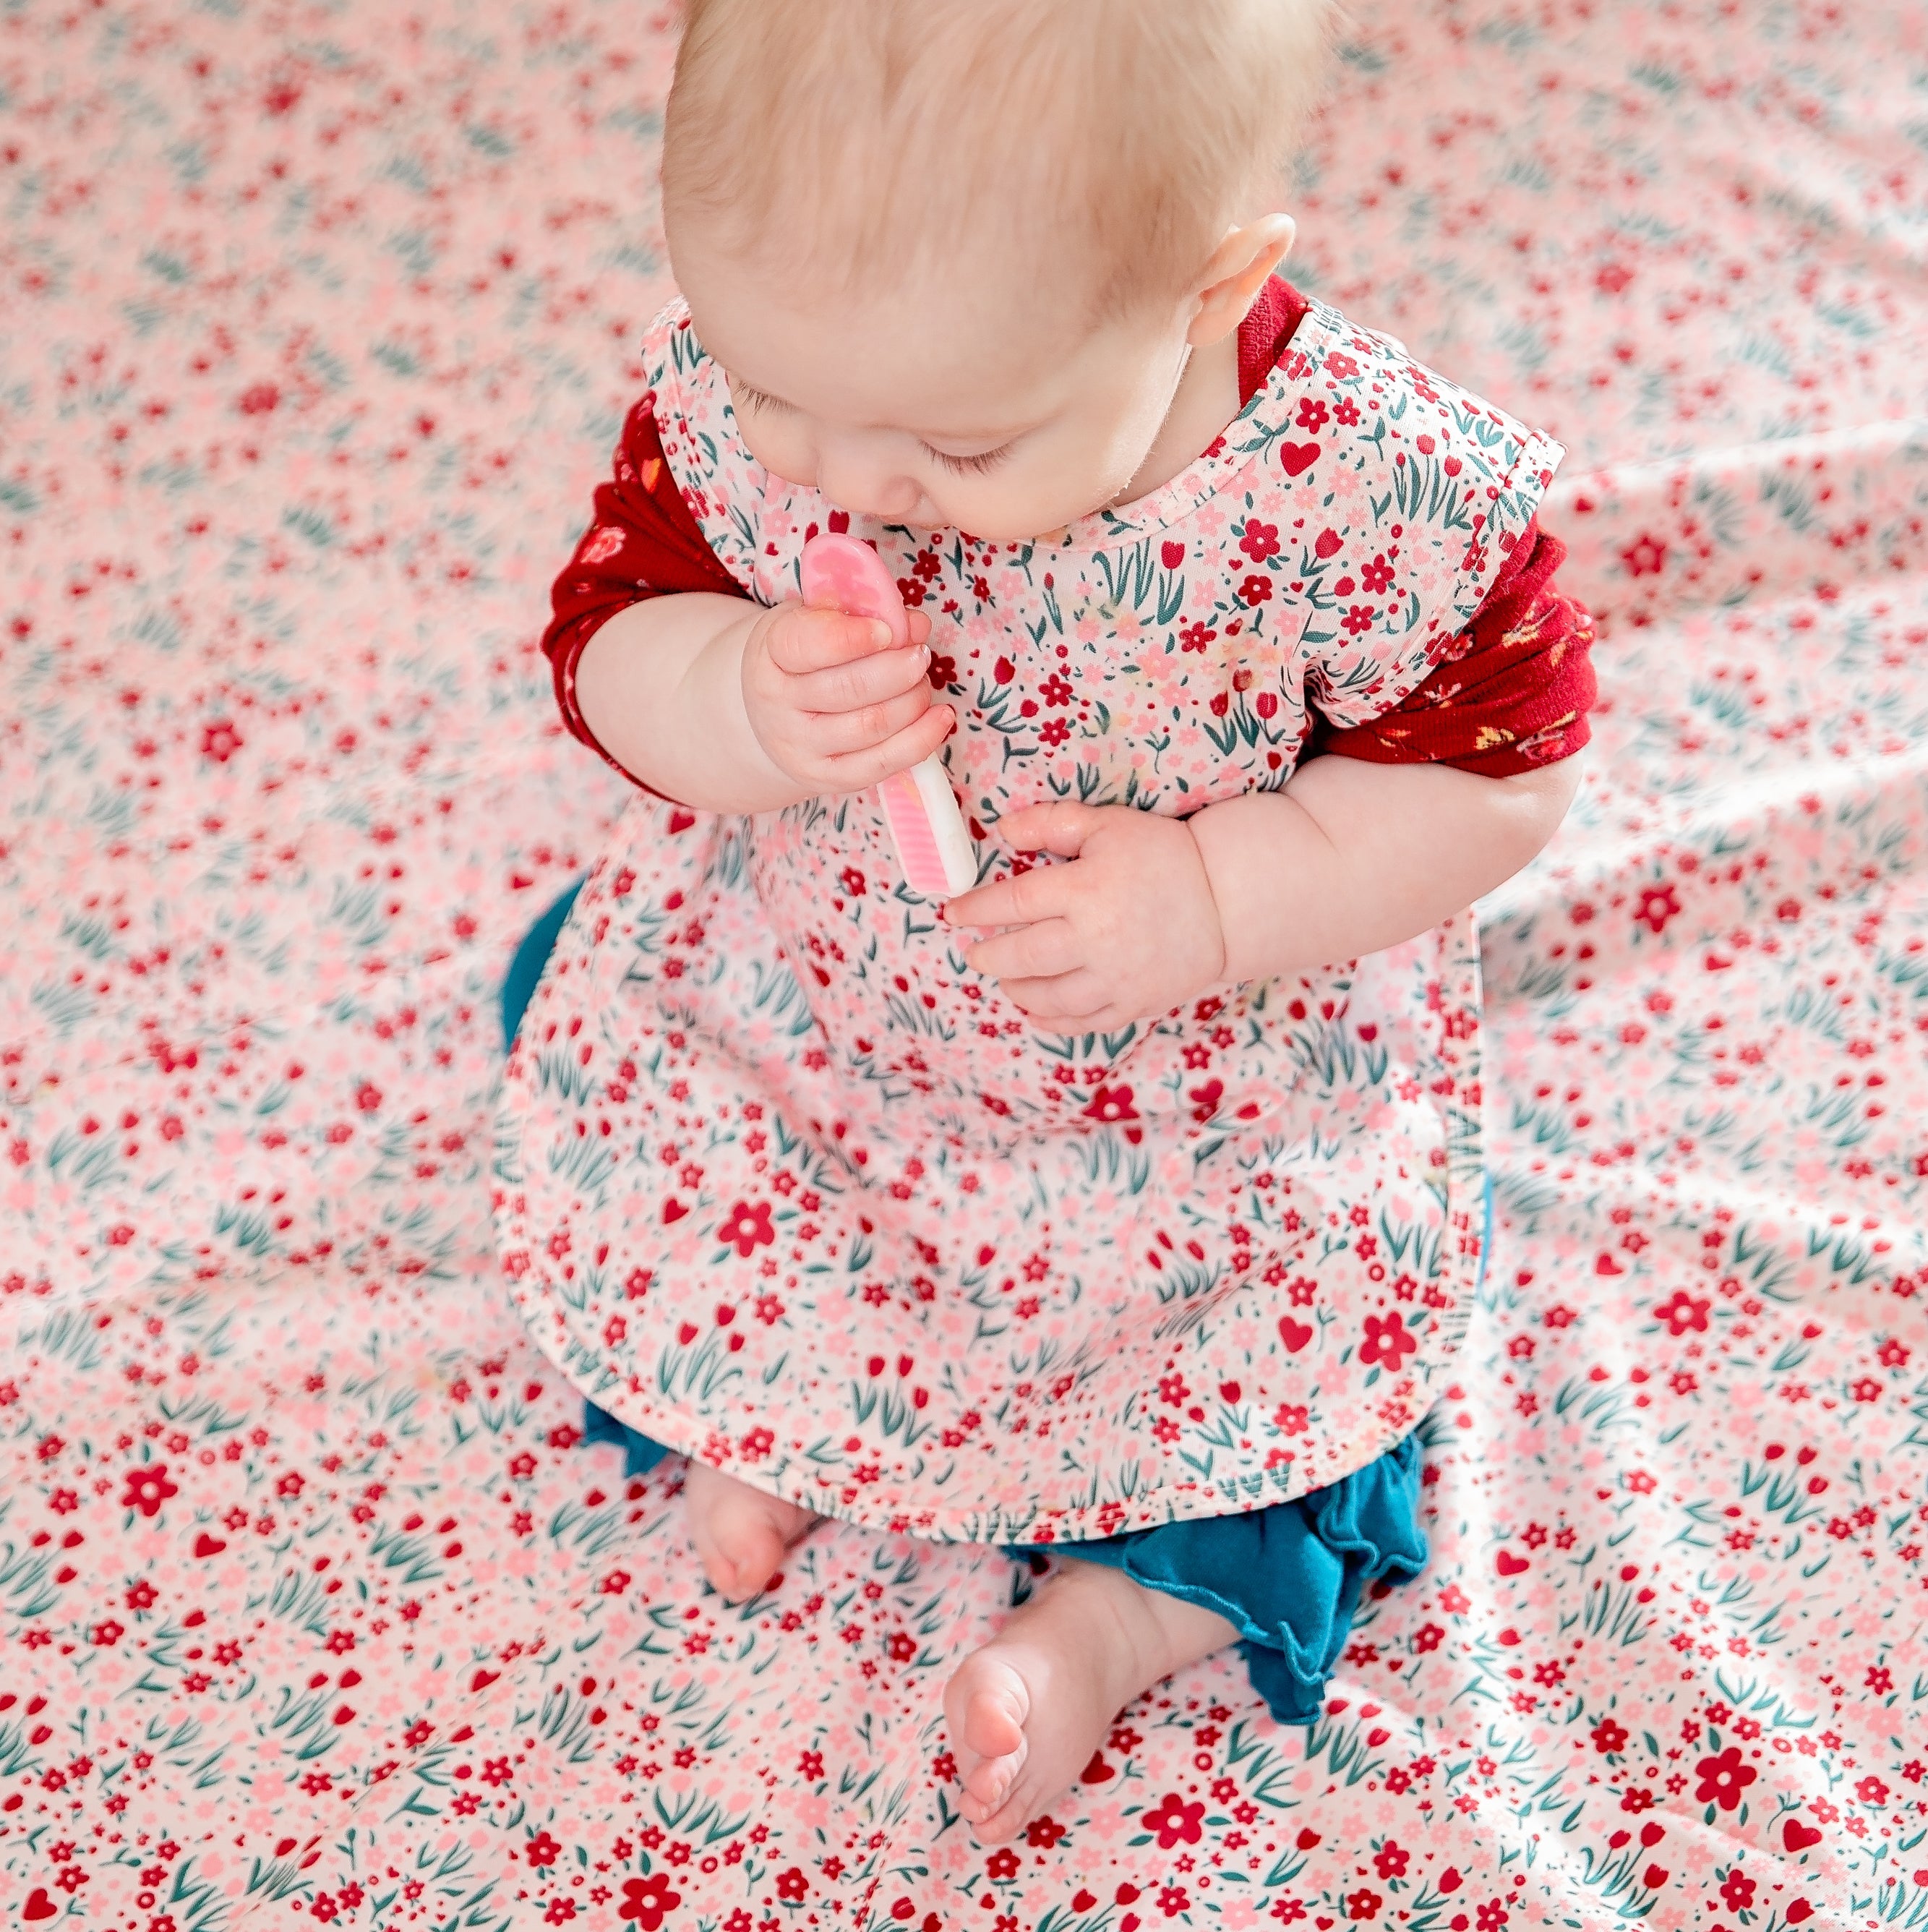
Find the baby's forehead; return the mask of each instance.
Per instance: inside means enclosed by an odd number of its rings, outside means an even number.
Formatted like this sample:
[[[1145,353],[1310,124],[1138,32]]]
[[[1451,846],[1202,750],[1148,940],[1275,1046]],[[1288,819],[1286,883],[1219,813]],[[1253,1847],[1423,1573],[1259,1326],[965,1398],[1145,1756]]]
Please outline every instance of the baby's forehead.
[[[1318,79],[1329,0],[692,0],[666,124],[663,190],[673,253],[695,222],[767,241],[861,280],[899,257],[953,248],[1033,259],[1065,275],[1090,266],[1115,306],[1114,284],[1179,290],[1265,176],[1275,177]]]

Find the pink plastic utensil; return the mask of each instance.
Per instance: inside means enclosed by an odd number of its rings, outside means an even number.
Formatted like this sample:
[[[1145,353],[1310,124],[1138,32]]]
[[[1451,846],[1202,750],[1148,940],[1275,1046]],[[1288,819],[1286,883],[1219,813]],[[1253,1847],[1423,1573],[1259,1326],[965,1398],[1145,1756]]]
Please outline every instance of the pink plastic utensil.
[[[977,881],[977,862],[971,838],[940,757],[934,754],[910,769],[886,778],[878,787],[879,796],[905,880],[912,891],[928,899],[948,897],[968,890]],[[811,608],[839,609],[851,615],[882,619],[890,628],[892,647],[902,648],[909,640],[909,627],[904,603],[887,569],[869,546],[844,534],[819,535],[805,544],[799,565],[803,601]]]

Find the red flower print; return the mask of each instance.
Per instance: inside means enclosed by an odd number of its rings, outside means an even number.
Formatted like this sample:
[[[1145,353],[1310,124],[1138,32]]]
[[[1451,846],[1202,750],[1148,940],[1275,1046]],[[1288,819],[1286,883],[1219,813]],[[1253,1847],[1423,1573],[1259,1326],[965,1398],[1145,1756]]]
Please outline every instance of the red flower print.
[[[211,723],[204,728],[201,750],[203,756],[224,764],[244,742],[230,722],[223,720]]]
[[[1739,1746],[1730,1746],[1718,1754],[1701,1760],[1696,1767],[1700,1781],[1695,1793],[1698,1802],[1714,1802],[1723,1810],[1733,1810],[1740,1805],[1745,1788],[1758,1780],[1759,1772],[1753,1766],[1744,1762]]]
[[[1140,1118],[1133,1103],[1133,1089],[1129,1086],[1101,1086],[1082,1112],[1083,1116],[1107,1124],[1134,1121]]]
[[[538,1832],[529,1841],[522,1856],[539,1872],[544,1865],[553,1865],[562,1854],[562,1849],[547,1832]]]
[[[1249,519],[1241,535],[1240,549],[1255,562],[1262,563],[1280,551],[1277,525]]]
[[[1721,1886],[1721,1895],[1729,1910],[1737,1912],[1750,1910],[1757,1889],[1756,1880],[1737,1868],[1729,1871]]]
[[[682,1894],[673,1889],[667,1874],[658,1872],[644,1878],[626,1880],[623,1884],[620,1920],[639,1924],[642,1932],[657,1932],[668,1912],[682,1903]],[[805,1885],[802,1872],[793,1867],[778,1878],[778,1897],[793,1902],[800,1901],[805,1894]]]
[[[733,1207],[729,1216],[718,1230],[718,1238],[726,1244],[734,1244],[740,1257],[748,1257],[757,1246],[771,1244],[774,1239],[770,1204],[765,1202],[751,1203],[739,1201]]]
[[[1246,576],[1239,586],[1239,596],[1247,605],[1255,605],[1269,601],[1273,594],[1272,582],[1269,577],[1255,573]]]
[[[1179,632],[1181,650],[1203,652],[1210,642],[1215,639],[1218,634],[1216,630],[1207,626],[1201,620],[1184,625]]]
[[[1168,1793],[1157,1807],[1143,1814],[1140,1822],[1157,1835],[1161,1850],[1169,1850],[1180,1842],[1189,1844],[1199,1844],[1203,1834],[1202,1823],[1205,1808],[1202,1802],[1186,1803],[1178,1793]]]
[[[1621,559],[1630,574],[1636,578],[1647,574],[1658,574],[1664,569],[1668,547],[1662,542],[1644,533],[1621,554]]]
[[[1363,586],[1369,594],[1380,595],[1390,587],[1394,578],[1394,572],[1381,554],[1375,556],[1371,562],[1362,568],[1360,574]]]
[[[841,885],[846,894],[853,898],[864,896],[867,889],[865,874],[855,866],[846,866],[840,875]]]
[[[1359,373],[1358,364],[1352,357],[1342,352],[1334,352],[1326,356],[1324,366],[1327,372],[1338,380],[1348,380],[1355,377]]]
[[[1186,546],[1182,542],[1166,539],[1161,546],[1161,561],[1167,571],[1176,571],[1184,563],[1186,555]]]
[[[1017,1853],[1009,1847],[1002,1847],[993,1852],[987,1860],[986,1870],[988,1876],[993,1881],[1007,1881],[1015,1876],[1020,1867],[1020,1860]]]
[[[91,1641],[97,1646],[110,1647],[115,1644],[124,1633],[124,1626],[109,1618],[95,1625],[91,1633]]]
[[[238,405],[241,412],[249,416],[271,412],[277,406],[280,398],[278,388],[271,382],[261,382],[251,386],[241,394]]]
[[[164,1463],[154,1463],[130,1469],[125,1474],[126,1489],[119,1502],[123,1508],[138,1508],[143,1516],[151,1519],[158,1513],[165,1501],[178,1493],[178,1486],[168,1479],[168,1466]]]
[[[1051,1850],[1068,1835],[1066,1829],[1047,1815],[1031,1822],[1026,1828],[1026,1842],[1031,1846],[1047,1850]]]
[[[1328,418],[1330,412],[1325,402],[1317,398],[1309,398],[1301,400],[1295,418],[1297,426],[1309,431],[1316,431],[1322,428]]]
[[[1663,931],[1669,920],[1681,911],[1674,884],[1668,884],[1645,888],[1634,914],[1636,921],[1645,922],[1657,935]]]
[[[1709,1299],[1693,1297],[1684,1289],[1677,1291],[1668,1303],[1655,1309],[1656,1319],[1666,1322],[1671,1335],[1677,1336],[1691,1332],[1706,1333],[1708,1328]]]
[[[1602,266],[1597,272],[1595,278],[1596,287],[1603,293],[1609,296],[1616,296],[1624,291],[1630,284],[1633,278],[1633,272],[1618,262],[1609,262]]]
[[[1368,1366],[1383,1361],[1390,1370],[1396,1373],[1405,1354],[1417,1352],[1417,1340],[1405,1329],[1402,1315],[1396,1311],[1387,1316],[1368,1316],[1365,1319],[1366,1338],[1360,1350],[1359,1360]]]
[[[800,1868],[793,1866],[780,1875],[776,1882],[778,1896],[786,1902],[801,1903],[807,1895],[808,1882]],[[651,1920],[645,1927],[645,1932],[652,1932],[659,1920]]]
[[[1365,1887],[1361,1887],[1345,1897],[1344,1903],[1348,1917],[1356,1922],[1369,1921],[1377,1917],[1383,1902],[1381,1895]]]
[[[157,1599],[158,1592],[150,1581],[142,1577],[127,1591],[126,1599],[128,1607],[137,1612],[148,1610]]]
[[[1377,615],[1377,607],[1368,605],[1354,604],[1349,607],[1342,621],[1343,627],[1349,634],[1357,635],[1370,628]]]
[[[1624,1750],[1628,1741],[1629,1733],[1624,1727],[1612,1718],[1604,1718],[1592,1728],[1591,1734],[1596,1749],[1604,1754],[1615,1754]]]

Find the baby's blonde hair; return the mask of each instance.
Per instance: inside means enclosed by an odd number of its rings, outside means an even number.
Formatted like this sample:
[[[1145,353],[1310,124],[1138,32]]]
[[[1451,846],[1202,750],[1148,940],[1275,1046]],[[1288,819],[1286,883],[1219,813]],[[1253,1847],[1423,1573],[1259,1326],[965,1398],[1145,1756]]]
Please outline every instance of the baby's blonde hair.
[[[1332,0],[691,0],[666,118],[662,182],[673,254],[685,220],[715,223],[724,242],[852,290],[913,262],[1012,255],[1035,271],[1084,280],[1101,314],[1179,296],[1204,266],[1230,221],[1255,209],[1253,198],[1271,192],[1318,88],[1332,17]]]

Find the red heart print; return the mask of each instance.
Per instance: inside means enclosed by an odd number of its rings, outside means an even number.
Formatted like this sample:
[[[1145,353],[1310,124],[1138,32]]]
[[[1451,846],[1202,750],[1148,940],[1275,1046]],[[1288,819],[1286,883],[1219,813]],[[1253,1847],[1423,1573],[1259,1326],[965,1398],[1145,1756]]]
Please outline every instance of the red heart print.
[[[661,1216],[662,1222],[666,1225],[670,1224],[685,1216],[690,1210],[673,1197],[664,1202]]]
[[[1790,1818],[1784,1824],[1783,1836],[1786,1848],[1790,1853],[1798,1852],[1819,1841],[1824,1835],[1819,1828],[1804,1825],[1796,1819]]]
[[[499,1678],[500,1672],[478,1668],[472,1677],[471,1693],[478,1692]]]
[[[1624,1270],[1618,1264],[1611,1253],[1603,1251],[1596,1259],[1595,1269],[1597,1275],[1605,1276],[1618,1276],[1624,1273]]]
[[[678,808],[671,813],[667,829],[671,834],[679,833],[696,824],[694,814],[682,808]]]
[[[45,1887],[35,1887],[27,1900],[23,1911],[23,1918],[29,1923],[55,1917],[57,1908],[50,1900]]]
[[[1081,1782],[1096,1784],[1108,1781],[1116,1775],[1116,1769],[1104,1759],[1101,1751],[1094,1751],[1093,1755],[1081,1774]]]
[[[193,1548],[193,1555],[196,1558],[206,1559],[219,1553],[228,1547],[225,1540],[217,1538],[202,1532],[197,1536]]]
[[[1531,1567],[1528,1559],[1503,1550],[1497,1553],[1495,1561],[1496,1569],[1501,1576],[1510,1577],[1528,1570]]]
[[[1295,1354],[1303,1349],[1313,1338],[1314,1330],[1311,1325],[1300,1323],[1288,1316],[1281,1318],[1279,1326],[1280,1335],[1288,1350]]]
[[[1279,457],[1282,466],[1288,476],[1296,477],[1308,469],[1316,461],[1321,453],[1321,447],[1316,442],[1300,445],[1285,440],[1279,445]]]

